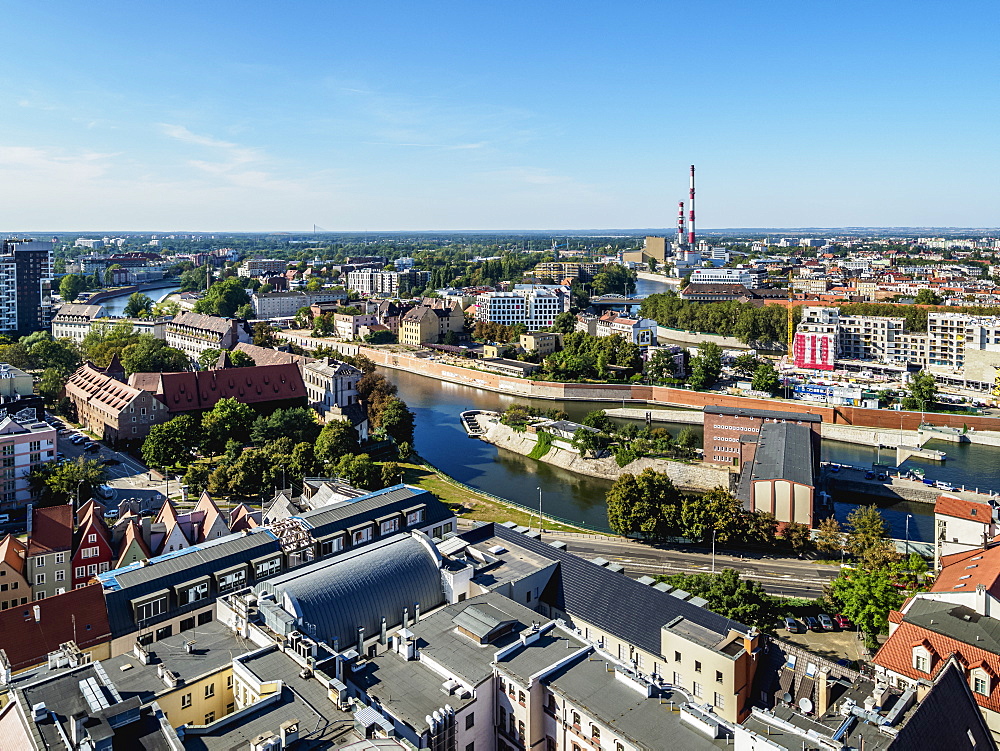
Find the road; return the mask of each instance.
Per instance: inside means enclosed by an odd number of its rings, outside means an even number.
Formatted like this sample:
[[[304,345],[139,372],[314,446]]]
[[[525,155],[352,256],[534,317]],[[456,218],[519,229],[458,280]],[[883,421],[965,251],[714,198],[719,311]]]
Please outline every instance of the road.
[[[569,551],[587,558],[600,557],[623,566],[626,574],[636,578],[643,575],[686,573],[706,573],[712,570],[712,553],[660,548],[638,542],[611,540],[546,531],[544,539],[565,541]],[[754,553],[739,554],[729,551],[715,555],[715,569],[734,568],[746,577],[760,582],[768,593],[784,596],[816,598],[822,594],[824,586],[834,579],[839,572],[837,567],[800,560],[784,558],[773,558]]]

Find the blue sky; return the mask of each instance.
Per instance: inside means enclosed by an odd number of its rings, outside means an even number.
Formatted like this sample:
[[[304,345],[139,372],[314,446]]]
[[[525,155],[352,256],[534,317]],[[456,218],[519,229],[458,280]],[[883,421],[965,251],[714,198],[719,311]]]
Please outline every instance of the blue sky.
[[[211,2],[131,3],[5,3],[3,63],[0,67],[0,229],[13,230],[305,230],[544,229],[668,227],[674,224],[677,201],[686,198],[688,164],[698,167],[699,227],[908,226],[998,226],[1000,53],[995,37],[1000,11],[996,1],[827,3],[770,1],[520,2]]]

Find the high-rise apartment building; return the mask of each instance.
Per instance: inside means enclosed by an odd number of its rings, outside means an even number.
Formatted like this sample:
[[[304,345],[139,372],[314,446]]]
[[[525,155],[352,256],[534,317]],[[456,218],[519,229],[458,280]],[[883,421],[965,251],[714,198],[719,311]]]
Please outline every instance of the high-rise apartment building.
[[[367,269],[348,272],[347,277],[347,287],[364,295],[379,295],[393,297],[410,294],[417,294],[430,284],[430,272],[413,269],[402,271],[380,271]]]
[[[0,331],[18,336],[49,328],[52,316],[51,290],[53,242],[15,239],[4,240],[0,257]]]

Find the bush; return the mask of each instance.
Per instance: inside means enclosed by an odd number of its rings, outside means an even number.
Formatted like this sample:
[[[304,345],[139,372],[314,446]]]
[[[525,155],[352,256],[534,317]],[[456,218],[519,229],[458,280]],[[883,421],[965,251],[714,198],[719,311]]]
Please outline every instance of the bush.
[[[537,440],[536,444],[528,455],[530,458],[539,460],[549,452],[552,446],[552,435],[540,430],[537,434]]]

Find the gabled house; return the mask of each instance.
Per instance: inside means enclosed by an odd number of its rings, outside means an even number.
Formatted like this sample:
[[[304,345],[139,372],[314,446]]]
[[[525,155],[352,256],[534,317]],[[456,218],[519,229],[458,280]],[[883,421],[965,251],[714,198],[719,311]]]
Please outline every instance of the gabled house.
[[[30,509],[28,514],[27,577],[32,587],[33,600],[38,600],[65,592],[71,588],[71,560],[73,544],[73,508],[71,503],[57,506]]]
[[[110,569],[115,557],[111,537],[94,501],[90,500],[81,507],[77,514],[77,529],[74,539],[73,554],[71,567],[72,573],[72,588],[76,589],[86,585],[92,577]]]
[[[178,551],[190,547],[191,543],[180,523],[177,512],[171,501],[167,499],[164,503],[152,526],[150,548],[158,555]]]
[[[118,553],[114,568],[119,568],[153,557],[149,546],[144,538],[142,524],[138,518],[132,518],[122,523],[125,525],[120,541],[119,540]]]
[[[27,603],[31,596],[30,585],[25,575],[26,571],[26,546],[20,540],[9,534],[0,539],[0,611]]]
[[[241,503],[234,508],[230,513],[230,520],[229,524],[231,533],[239,533],[261,526],[261,512],[252,510],[245,504]]]
[[[191,515],[193,519],[193,523],[197,526],[196,531],[193,527],[191,538],[195,543],[217,539],[230,533],[230,530],[225,518],[213,500],[207,492],[202,492],[199,501]]]
[[[940,568],[942,559],[951,555],[983,547],[1000,532],[991,504],[966,500],[945,493],[937,498],[934,509],[935,525],[935,567]]]

